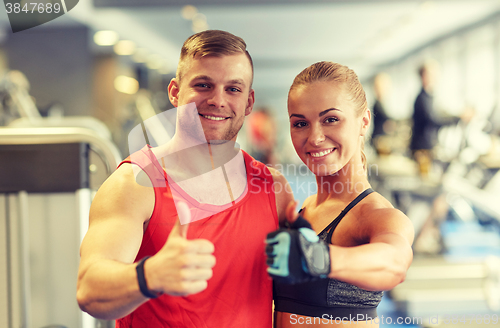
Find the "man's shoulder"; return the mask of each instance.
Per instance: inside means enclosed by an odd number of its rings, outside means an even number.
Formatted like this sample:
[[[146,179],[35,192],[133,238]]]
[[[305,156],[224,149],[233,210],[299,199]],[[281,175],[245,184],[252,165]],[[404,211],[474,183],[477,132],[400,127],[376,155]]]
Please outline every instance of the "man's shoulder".
[[[118,168],[125,166],[130,166],[132,170],[136,182],[143,186],[151,187],[151,181],[153,181],[155,187],[166,187],[166,174],[160,161],[159,155],[154,153],[156,149],[146,144],[143,148],[134,152],[121,162]],[[123,165],[125,164],[133,164],[131,165]]]
[[[152,187],[152,184],[146,173],[139,166],[132,162],[122,162],[123,165],[120,165],[112,174],[108,179],[110,183],[121,187],[122,188],[129,188],[136,189],[133,187],[139,186],[148,187]]]
[[[151,164],[152,160],[152,157],[154,157],[154,152],[153,154],[152,149],[149,145],[145,145],[145,146],[138,150],[134,151],[126,158],[121,162],[119,166],[120,166],[125,163],[130,163],[135,164],[141,167],[147,166],[147,165]]]
[[[270,172],[270,168],[263,163],[255,159],[250,155],[243,150],[241,150],[243,154],[244,158],[245,165],[247,170],[249,170],[249,174],[253,176],[259,176],[263,178],[270,178],[272,177],[272,173]]]
[[[100,187],[94,198],[92,206],[92,217],[97,218],[106,218],[115,217],[118,213],[125,217],[137,218],[144,221],[148,219],[152,212],[154,205],[154,191],[150,183],[147,178],[143,181],[135,175],[133,165],[129,164],[125,164],[118,167]]]

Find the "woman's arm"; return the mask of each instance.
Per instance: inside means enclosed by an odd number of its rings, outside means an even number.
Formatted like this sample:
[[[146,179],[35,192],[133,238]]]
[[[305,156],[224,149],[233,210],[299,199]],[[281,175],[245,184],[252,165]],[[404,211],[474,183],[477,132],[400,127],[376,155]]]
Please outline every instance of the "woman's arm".
[[[328,277],[347,282],[367,290],[388,290],[393,288],[404,281],[407,271],[413,259],[412,245],[414,236],[413,224],[401,211],[391,208],[370,210],[370,216],[364,219],[364,225],[363,230],[367,231],[369,243],[363,245],[351,247],[345,247],[330,245],[331,271]]]

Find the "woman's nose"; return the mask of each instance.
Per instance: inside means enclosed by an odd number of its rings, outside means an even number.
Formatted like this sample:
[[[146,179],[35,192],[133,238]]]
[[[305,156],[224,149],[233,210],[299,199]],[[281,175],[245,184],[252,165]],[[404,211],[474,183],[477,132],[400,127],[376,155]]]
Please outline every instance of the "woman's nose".
[[[309,136],[309,142],[314,146],[316,146],[320,145],[324,140],[325,142],[325,136],[323,132],[321,127],[312,126],[311,133]]]

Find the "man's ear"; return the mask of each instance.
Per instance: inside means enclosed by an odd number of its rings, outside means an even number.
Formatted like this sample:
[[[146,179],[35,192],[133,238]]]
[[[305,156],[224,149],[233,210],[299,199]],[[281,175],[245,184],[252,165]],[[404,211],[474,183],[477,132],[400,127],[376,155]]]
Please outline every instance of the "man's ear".
[[[168,86],[168,91],[169,99],[172,104],[174,107],[178,107],[178,101],[179,85],[178,80],[177,82],[176,78],[172,78]]]
[[[255,101],[255,94],[254,89],[251,89],[249,93],[247,104],[247,106],[245,110],[245,116],[249,115],[252,112]]]
[[[362,118],[362,122],[360,134],[361,136],[365,136],[369,128],[370,123],[371,119],[371,113],[370,109],[366,108]]]

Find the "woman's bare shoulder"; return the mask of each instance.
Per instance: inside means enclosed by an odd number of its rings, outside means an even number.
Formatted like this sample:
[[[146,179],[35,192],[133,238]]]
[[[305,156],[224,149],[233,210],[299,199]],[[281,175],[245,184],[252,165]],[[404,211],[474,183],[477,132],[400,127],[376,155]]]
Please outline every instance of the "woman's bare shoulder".
[[[303,209],[307,207],[312,209],[312,208],[316,206],[316,204],[317,194],[312,194],[314,195],[309,196],[306,198],[301,206],[302,210]]]
[[[396,208],[383,196],[377,193],[372,193],[366,201],[361,203],[356,216],[364,228],[368,235],[372,236],[376,234],[387,233],[395,233],[403,235],[407,238],[413,240],[414,231],[412,222],[403,212]]]

